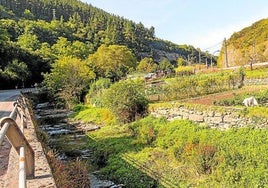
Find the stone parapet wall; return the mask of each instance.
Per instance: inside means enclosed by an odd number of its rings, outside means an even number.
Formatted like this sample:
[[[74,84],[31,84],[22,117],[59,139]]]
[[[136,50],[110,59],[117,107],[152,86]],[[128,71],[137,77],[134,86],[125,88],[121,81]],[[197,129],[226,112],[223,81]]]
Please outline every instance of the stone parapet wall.
[[[27,130],[29,131],[27,135],[29,140],[30,140],[30,144],[33,148],[35,153],[35,176],[33,179],[29,179],[27,182],[27,187],[34,188],[41,188],[39,187],[46,188],[56,188],[56,186],[54,178],[47,159],[43,148],[41,143],[38,139],[36,134],[39,128],[34,114],[30,104],[28,101],[27,105],[28,113],[28,125]]]
[[[253,119],[246,117],[242,115],[243,108],[239,109],[230,109],[230,108],[223,110],[220,112],[216,110],[203,110],[192,108],[190,108],[182,105],[178,107],[168,108],[164,108],[162,107],[151,110],[151,114],[156,117],[164,117],[171,121],[177,119],[187,119],[194,122],[207,124],[209,127],[213,128],[217,128],[223,130],[233,127],[241,127],[252,126],[260,128],[267,127],[268,127],[268,120],[266,119]]]

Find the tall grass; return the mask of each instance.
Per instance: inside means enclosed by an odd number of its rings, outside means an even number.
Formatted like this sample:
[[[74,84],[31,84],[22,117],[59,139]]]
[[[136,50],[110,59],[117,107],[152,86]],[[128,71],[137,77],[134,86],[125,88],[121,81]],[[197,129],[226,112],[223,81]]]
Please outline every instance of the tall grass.
[[[224,131],[210,129],[205,126],[200,126],[187,120],[180,120],[169,122],[163,118],[155,118],[151,116],[124,126],[117,127],[109,126],[89,135],[95,139],[88,146],[95,148],[95,153],[96,161],[102,160],[100,164],[105,164],[99,171],[105,176],[112,177],[114,181],[122,183],[128,187],[141,187],[147,188],[153,185],[156,187],[265,187],[268,183],[268,165],[265,159],[268,159],[268,135],[267,130],[263,129],[243,128],[239,129],[235,128]],[[145,178],[144,174],[152,178]]]

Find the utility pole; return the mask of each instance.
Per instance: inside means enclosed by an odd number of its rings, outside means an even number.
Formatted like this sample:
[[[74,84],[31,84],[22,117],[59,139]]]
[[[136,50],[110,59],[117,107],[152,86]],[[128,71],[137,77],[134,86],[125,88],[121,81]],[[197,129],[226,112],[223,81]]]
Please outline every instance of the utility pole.
[[[254,40],[253,45],[253,63],[256,63],[256,40]]]
[[[199,49],[199,64],[201,64],[201,53]]]
[[[252,59],[250,63],[250,67],[252,71],[253,69],[253,64],[256,63],[256,40],[254,40],[253,43],[253,55]]]
[[[56,9],[52,9],[53,16],[53,20],[56,20]]]
[[[210,57],[211,62],[210,60],[211,69],[213,65],[213,61],[212,58],[213,58],[211,53],[211,59]]]
[[[228,63],[228,59],[227,48],[226,38],[224,38],[224,45],[225,57],[225,61],[226,67],[229,67]]]

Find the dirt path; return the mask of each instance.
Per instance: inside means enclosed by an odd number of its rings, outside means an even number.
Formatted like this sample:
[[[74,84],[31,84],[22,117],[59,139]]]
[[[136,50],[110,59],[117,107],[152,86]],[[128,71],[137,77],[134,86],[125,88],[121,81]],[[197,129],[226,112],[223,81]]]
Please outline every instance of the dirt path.
[[[237,89],[220,93],[213,94],[199,97],[190,99],[184,100],[184,102],[197,104],[208,105],[213,105],[214,100],[215,101],[218,101],[222,99],[226,99],[234,97],[235,95],[248,93],[251,92],[256,92],[260,91],[264,89],[267,89],[268,87],[267,85],[256,85],[252,86],[246,86],[240,89]]]

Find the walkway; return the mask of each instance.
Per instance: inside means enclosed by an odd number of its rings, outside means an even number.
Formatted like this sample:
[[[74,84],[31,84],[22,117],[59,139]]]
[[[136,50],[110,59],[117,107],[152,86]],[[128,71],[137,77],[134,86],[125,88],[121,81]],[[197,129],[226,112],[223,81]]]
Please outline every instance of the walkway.
[[[44,153],[41,144],[37,139],[35,131],[34,125],[30,118],[28,118],[27,127],[24,131],[25,136],[29,142],[35,153],[35,176],[32,180],[27,180],[27,187],[32,188],[52,188],[56,187],[51,171]],[[18,176],[19,158],[15,150],[12,148],[7,139],[6,138],[0,150],[0,188],[11,188],[18,187]],[[7,116],[10,114],[13,108],[13,104],[17,97],[20,91],[16,90],[12,90],[8,91],[0,91],[0,118]]]
[[[16,99],[16,98],[19,93],[19,92],[15,90],[10,90],[12,91],[1,91],[0,96],[0,118],[7,116],[10,114],[13,108],[13,104]],[[11,148],[11,146],[6,138],[2,144],[2,146],[0,152],[0,187],[4,187],[6,176],[7,171],[8,167],[9,155]]]

